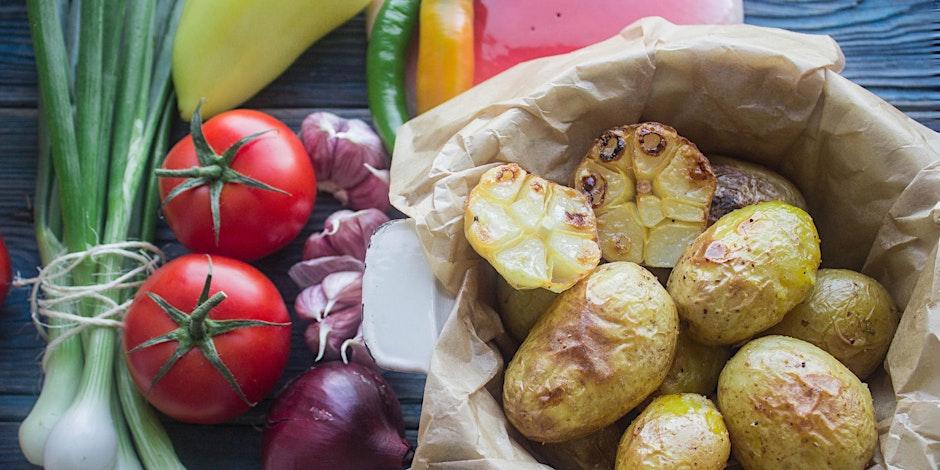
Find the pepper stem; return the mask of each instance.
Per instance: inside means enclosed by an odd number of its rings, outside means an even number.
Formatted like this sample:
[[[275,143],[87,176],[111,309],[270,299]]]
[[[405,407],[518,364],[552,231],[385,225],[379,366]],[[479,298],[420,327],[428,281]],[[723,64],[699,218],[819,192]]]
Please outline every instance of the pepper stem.
[[[202,186],[210,186],[210,209],[212,217],[216,247],[219,243],[220,233],[220,200],[223,187],[226,183],[239,184],[263,190],[270,191],[290,196],[290,193],[235,171],[231,166],[241,148],[251,142],[272,131],[271,129],[251,134],[242,138],[220,154],[216,153],[209,144],[203,132],[200,112],[202,100],[195,109],[191,123],[191,136],[199,165],[188,168],[178,169],[159,168],[154,171],[157,178],[185,178],[186,180],[173,188],[161,202],[164,207],[181,194]]]

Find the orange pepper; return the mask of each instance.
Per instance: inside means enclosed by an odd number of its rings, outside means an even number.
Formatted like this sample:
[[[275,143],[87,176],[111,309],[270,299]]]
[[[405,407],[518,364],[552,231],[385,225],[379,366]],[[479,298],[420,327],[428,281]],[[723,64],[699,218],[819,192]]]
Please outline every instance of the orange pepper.
[[[473,0],[421,0],[419,17],[419,43],[416,78],[416,103],[419,114],[426,111],[472,87],[474,74]]]

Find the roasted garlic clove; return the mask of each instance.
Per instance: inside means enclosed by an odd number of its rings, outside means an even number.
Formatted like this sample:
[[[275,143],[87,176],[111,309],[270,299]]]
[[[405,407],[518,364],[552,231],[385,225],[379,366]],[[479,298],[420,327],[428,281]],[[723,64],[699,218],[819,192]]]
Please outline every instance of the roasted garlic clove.
[[[465,206],[465,234],[471,246],[499,272],[511,286],[517,289],[545,288],[555,292],[560,292],[570,287],[596,267],[600,259],[600,250],[598,246],[595,216],[587,199],[577,191],[528,173],[516,164],[504,164],[485,172],[477,186],[471,192]]]
[[[691,142],[680,136],[672,128],[658,123],[649,122],[610,129],[600,136],[575,172],[574,186],[589,199],[597,218],[598,234],[603,257],[609,261],[629,261],[652,267],[672,267],[689,243],[706,227],[710,205],[717,183],[708,161]]]

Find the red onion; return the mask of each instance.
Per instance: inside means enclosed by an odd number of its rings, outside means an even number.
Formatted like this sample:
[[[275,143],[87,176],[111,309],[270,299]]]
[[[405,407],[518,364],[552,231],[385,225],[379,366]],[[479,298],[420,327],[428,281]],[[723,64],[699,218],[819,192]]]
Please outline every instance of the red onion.
[[[263,440],[263,467],[267,470],[372,470],[401,469],[410,447],[404,437],[404,426],[399,404],[390,386],[377,371],[356,363],[345,364],[335,361],[316,366],[289,384],[277,398],[269,413]]]

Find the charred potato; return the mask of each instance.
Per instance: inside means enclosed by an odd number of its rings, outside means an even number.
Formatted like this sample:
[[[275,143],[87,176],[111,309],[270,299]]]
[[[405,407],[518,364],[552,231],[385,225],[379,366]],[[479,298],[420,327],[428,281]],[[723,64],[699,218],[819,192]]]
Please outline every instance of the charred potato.
[[[549,311],[538,320],[505,370],[503,405],[508,420],[527,438],[540,443],[573,440],[591,433],[611,424],[641,402],[661,384],[672,361],[678,333],[676,311],[672,300],[653,275],[634,263],[616,262],[599,266],[594,272],[558,297]]]
[[[576,191],[528,173],[516,164],[505,164],[492,168],[483,174],[480,181],[471,191],[466,203],[464,224],[466,237],[471,246],[498,271],[509,284],[517,289],[545,288],[555,292],[560,292],[570,287],[596,267],[600,259],[600,252],[597,241],[595,216],[586,198]]]
[[[720,470],[724,468],[730,454],[730,443],[727,429],[720,413],[705,396],[690,393],[665,395],[657,398],[634,420],[622,438],[618,449],[616,470],[637,470],[641,469],[658,470],[685,469]]]
[[[860,378],[865,378],[881,365],[892,340],[899,321],[898,314],[888,293],[876,280],[862,274],[843,269],[822,269],[817,272],[816,284],[810,296],[786,315],[782,321],[770,329],[767,333],[794,337],[812,343],[834,356]]]
[[[716,179],[707,160],[692,143],[677,134],[674,128],[653,122],[611,128],[600,137],[576,170],[573,186],[587,196],[597,216],[598,233],[603,257],[609,261],[629,261],[652,267],[672,267],[685,248],[706,226],[709,209],[716,186]]]
[[[616,459],[618,445],[626,425],[621,425],[622,419],[615,423],[591,434],[574,440],[557,443],[541,444],[536,447],[545,462],[557,469],[570,470],[609,470],[614,468]]]
[[[872,398],[867,387],[848,369],[825,351],[805,341],[783,336],[767,336],[749,342],[737,352],[721,373],[718,390],[718,404],[734,444],[734,455],[744,468],[755,470],[799,469],[840,470],[864,469],[872,456],[877,440]]]
[[[781,175],[761,165],[725,157],[710,155],[708,158],[717,180],[717,187],[711,203],[709,214],[709,224],[713,223],[723,216],[734,210],[757,203],[769,201],[781,201],[805,210],[807,209],[805,200],[798,188],[791,182]]]
[[[804,300],[812,290],[820,258],[819,238],[811,217],[801,209],[775,200],[748,206],[730,213],[720,219],[697,238],[687,249],[670,275],[667,288],[675,302],[681,318],[688,322],[691,335],[698,342],[709,345],[734,344],[747,339],[781,321],[787,312]]]
[[[703,395],[710,395],[716,388],[720,372],[731,355],[730,348],[723,346],[707,346],[696,342],[684,328],[680,328],[675,356],[674,360],[663,382],[656,393],[660,395],[683,393],[693,393]]]
[[[539,317],[548,310],[558,294],[544,289],[516,290],[511,286],[500,276],[497,280],[496,295],[497,307],[505,328],[518,341],[523,341],[531,328]]]

